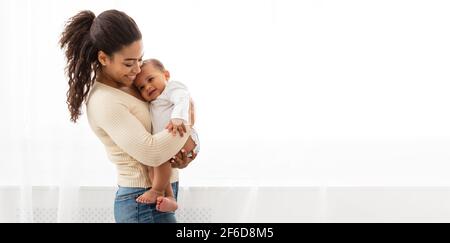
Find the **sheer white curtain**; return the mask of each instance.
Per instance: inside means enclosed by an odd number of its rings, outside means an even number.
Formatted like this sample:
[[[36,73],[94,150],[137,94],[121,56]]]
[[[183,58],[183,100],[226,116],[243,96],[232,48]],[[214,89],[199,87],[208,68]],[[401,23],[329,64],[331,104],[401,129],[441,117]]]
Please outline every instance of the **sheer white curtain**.
[[[250,194],[244,195],[248,203],[258,202],[254,197],[260,186],[420,186],[449,186],[450,132],[449,97],[450,35],[448,29],[450,5],[447,1],[356,1],[232,0],[96,1],[0,0],[1,49],[0,68],[0,100],[3,114],[0,123],[2,156],[0,160],[0,187],[20,187],[19,193],[1,195],[0,221],[17,221],[28,222],[33,220],[33,186],[49,186],[57,191],[58,222],[81,221],[73,212],[79,207],[80,186],[115,186],[115,169],[106,157],[103,147],[91,131],[83,114],[78,124],[71,124],[65,101],[67,83],[64,73],[64,56],[57,43],[65,21],[80,10],[89,9],[97,13],[114,8],[124,11],[134,18],[143,32],[145,56],[160,58],[171,72],[173,79],[183,81],[189,86],[198,108],[197,124],[202,144],[202,151],[195,162],[181,173],[181,186],[188,187],[226,186],[230,187],[251,186]]]
[[[3,76],[1,80],[2,88],[0,93],[3,110],[1,125],[1,133],[2,157],[0,165],[0,185],[4,188],[19,188],[19,193],[1,195],[2,204],[0,221],[33,222],[34,190],[38,186],[48,186],[57,192],[56,202],[49,202],[57,205],[56,221],[61,222],[81,221],[76,215],[78,196],[81,185],[90,185],[89,175],[99,174],[106,184],[114,185],[114,172],[112,166],[107,163],[102,147],[91,134],[84,116],[77,125],[69,123],[67,108],[65,104],[65,93],[67,89],[67,83],[64,73],[64,57],[58,46],[58,40],[66,20],[88,2],[30,1],[0,1],[2,34],[1,47],[1,72]],[[94,3],[91,9],[96,10],[96,6],[107,3],[103,1]]]

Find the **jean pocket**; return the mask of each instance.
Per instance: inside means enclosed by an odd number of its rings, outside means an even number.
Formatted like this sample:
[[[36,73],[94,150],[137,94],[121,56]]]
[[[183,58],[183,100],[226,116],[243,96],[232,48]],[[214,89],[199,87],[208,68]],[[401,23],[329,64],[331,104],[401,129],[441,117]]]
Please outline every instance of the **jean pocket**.
[[[156,203],[144,203],[136,202],[136,203],[140,208],[141,210],[148,209],[152,211],[156,211]]]
[[[134,192],[122,194],[119,191],[116,195],[115,201],[119,202],[121,201],[125,201],[133,199],[134,201],[140,194],[141,196],[142,192]]]

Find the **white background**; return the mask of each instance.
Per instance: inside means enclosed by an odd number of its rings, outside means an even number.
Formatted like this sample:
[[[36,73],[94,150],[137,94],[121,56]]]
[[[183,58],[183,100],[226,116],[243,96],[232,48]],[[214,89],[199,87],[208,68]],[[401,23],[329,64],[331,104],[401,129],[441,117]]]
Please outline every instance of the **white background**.
[[[105,10],[114,8],[124,11],[136,20],[142,31],[146,58],[155,57],[163,61],[172,74],[173,79],[182,81],[188,85],[198,107],[197,124],[203,149],[195,162],[181,173],[181,183],[186,186],[243,185],[294,186],[324,185],[331,186],[450,186],[450,154],[449,75],[450,59],[450,4],[446,1],[344,1],[245,0],[137,1],[1,1],[0,5],[0,54],[0,101],[2,112],[0,123],[0,185],[54,185],[65,184],[99,186],[115,185],[115,168],[108,160],[102,145],[89,128],[84,115],[76,125],[70,123],[65,99],[67,80],[64,75],[64,56],[57,43],[66,20],[81,10],[90,9],[98,15]]]

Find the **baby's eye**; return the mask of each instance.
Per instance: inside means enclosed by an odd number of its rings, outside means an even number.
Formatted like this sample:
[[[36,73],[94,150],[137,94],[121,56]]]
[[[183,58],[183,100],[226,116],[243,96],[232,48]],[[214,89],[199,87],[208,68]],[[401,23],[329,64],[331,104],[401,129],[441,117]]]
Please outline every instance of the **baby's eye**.
[[[134,65],[130,64],[125,64],[126,67],[132,67]]]

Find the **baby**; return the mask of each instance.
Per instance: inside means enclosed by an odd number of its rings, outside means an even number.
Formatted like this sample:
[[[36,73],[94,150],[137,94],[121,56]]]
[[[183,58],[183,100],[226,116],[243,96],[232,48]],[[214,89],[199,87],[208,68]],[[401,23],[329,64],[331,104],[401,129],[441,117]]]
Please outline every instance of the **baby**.
[[[174,81],[169,82],[170,74],[159,60],[155,59],[148,59],[142,63],[141,71],[134,81],[134,84],[139,91],[141,95],[146,101],[150,102],[149,106],[152,117],[152,133],[156,133],[168,128],[175,136],[177,132],[182,136],[186,131],[185,126],[193,126],[193,119],[190,115],[189,109],[194,107],[190,107],[190,96],[186,86],[180,82]],[[157,167],[148,167],[149,177],[152,182],[152,188],[137,198],[136,201],[142,203],[153,203],[156,196],[156,210],[164,212],[173,211],[178,208],[170,183],[171,167],[170,162],[166,162]],[[199,142],[197,134],[195,130],[191,128],[191,136],[196,145],[193,149],[194,154],[199,152]],[[191,151],[186,151],[189,152],[188,156],[192,155]]]

